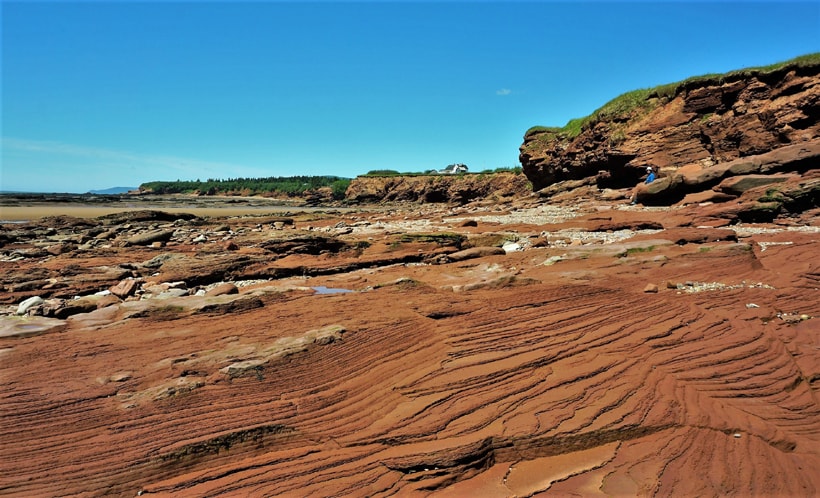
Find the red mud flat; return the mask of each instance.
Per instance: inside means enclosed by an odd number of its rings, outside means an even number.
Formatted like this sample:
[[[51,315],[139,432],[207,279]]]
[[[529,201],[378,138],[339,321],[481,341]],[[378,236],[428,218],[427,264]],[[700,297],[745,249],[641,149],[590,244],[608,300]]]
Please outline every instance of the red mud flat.
[[[134,271],[145,291],[169,279],[186,281],[191,292],[200,283],[264,276],[234,294],[143,299],[132,297],[62,319],[14,316],[14,305],[33,292],[22,282],[5,284],[9,305],[0,336],[0,494],[6,496],[604,496],[817,496],[820,491],[820,317],[820,263],[816,217],[799,223],[704,229],[674,225],[682,213],[629,207],[544,223],[543,213],[503,219],[504,213],[407,211],[294,220],[293,228],[241,232],[242,219],[212,221],[232,224],[232,251],[210,234],[198,245],[181,240],[156,248],[111,244],[84,252],[26,253],[28,241],[15,243],[30,257],[0,261],[6,275],[31,273],[66,284],[102,265]],[[323,249],[311,255],[304,234],[320,232],[347,243],[348,250]],[[285,233],[300,243],[275,256],[270,240]],[[141,273],[145,261],[167,253],[175,258]],[[476,243],[470,254],[469,243],[448,247],[454,233]],[[504,251],[474,249],[498,246],[499,239],[519,244]],[[659,226],[620,237],[627,226]],[[226,266],[225,258],[243,258],[240,267]],[[29,333],[49,319],[36,336]]]

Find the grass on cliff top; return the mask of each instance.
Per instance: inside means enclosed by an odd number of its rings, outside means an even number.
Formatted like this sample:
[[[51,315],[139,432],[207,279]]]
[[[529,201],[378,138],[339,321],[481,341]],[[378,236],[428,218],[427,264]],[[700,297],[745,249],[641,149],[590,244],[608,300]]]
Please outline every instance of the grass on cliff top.
[[[529,129],[525,134],[525,138],[534,133],[543,133],[550,138],[560,136],[566,139],[570,139],[578,136],[583,128],[600,121],[628,115],[635,110],[641,108],[650,109],[657,105],[659,101],[667,101],[675,97],[682,89],[711,84],[721,84],[725,81],[753,76],[770,74],[785,69],[800,67],[815,67],[820,66],[820,53],[813,53],[794,58],[786,61],[766,66],[754,67],[731,71],[723,74],[709,74],[692,77],[678,82],[661,85],[655,87],[635,90],[623,94],[608,102],[588,116],[571,120],[563,127],[552,127],[536,126]]]
[[[392,177],[421,176],[454,177],[469,175],[479,175],[501,173],[507,173],[522,174],[522,166],[510,166],[508,167],[500,167],[493,169],[487,169],[477,172],[469,172],[454,174],[456,175],[439,173],[435,170],[426,170],[422,172],[400,172],[396,170],[384,169],[372,170],[363,175],[359,175],[359,177],[373,177],[377,178]]]

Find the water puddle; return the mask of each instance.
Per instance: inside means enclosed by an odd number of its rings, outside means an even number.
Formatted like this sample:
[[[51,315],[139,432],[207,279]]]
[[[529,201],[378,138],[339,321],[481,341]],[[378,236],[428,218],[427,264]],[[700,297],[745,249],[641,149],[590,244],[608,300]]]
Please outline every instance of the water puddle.
[[[311,288],[316,291],[316,294],[333,294],[348,293],[355,292],[349,289],[339,288],[331,288],[324,286],[316,286]]]

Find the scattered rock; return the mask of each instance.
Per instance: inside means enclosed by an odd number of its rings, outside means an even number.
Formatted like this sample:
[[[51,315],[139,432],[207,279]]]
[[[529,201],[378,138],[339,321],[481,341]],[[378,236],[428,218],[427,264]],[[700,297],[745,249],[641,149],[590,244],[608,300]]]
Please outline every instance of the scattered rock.
[[[470,259],[479,258],[497,255],[505,255],[506,251],[502,248],[498,247],[474,247],[447,254],[445,258],[446,261],[455,262],[462,261]]]
[[[18,315],[24,315],[31,308],[41,304],[45,301],[41,297],[37,296],[33,296],[21,302],[18,306],[16,313]]]
[[[134,279],[127,279],[121,281],[117,284],[109,288],[110,293],[122,299],[124,299],[134,294],[139,285],[138,281]]]
[[[226,282],[217,285],[205,293],[206,296],[216,296],[234,294],[238,294],[239,292],[238,288],[232,283]]]
[[[166,254],[161,254],[141,264],[141,266],[145,268],[153,269],[161,267],[166,261],[173,258],[173,254],[164,253]]]
[[[168,299],[190,295],[188,289],[170,288],[154,296],[155,299]]]
[[[725,194],[733,196],[738,196],[751,189],[775,183],[782,183],[789,179],[798,177],[798,175],[745,175],[726,178],[715,189]]]
[[[127,245],[150,245],[155,242],[169,242],[173,236],[174,232],[173,230],[158,229],[135,235],[127,239],[125,243]]]
[[[95,311],[98,307],[98,299],[93,296],[89,296],[80,299],[63,301],[61,305],[51,312],[49,315],[59,319],[64,319],[70,316]]]
[[[503,251],[507,254],[514,252],[517,252],[523,250],[523,248],[521,244],[517,242],[505,242],[502,247]]]
[[[737,235],[735,231],[730,229],[714,228],[677,228],[664,231],[664,236],[675,242],[676,244],[681,245],[692,243],[697,244],[710,243],[724,241],[737,241]]]

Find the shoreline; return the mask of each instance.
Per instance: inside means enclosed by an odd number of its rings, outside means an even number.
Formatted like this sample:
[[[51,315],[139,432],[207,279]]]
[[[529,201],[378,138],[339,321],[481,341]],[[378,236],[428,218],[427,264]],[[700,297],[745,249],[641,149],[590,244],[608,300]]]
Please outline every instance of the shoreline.
[[[184,213],[193,214],[199,217],[230,217],[246,215],[263,215],[269,212],[280,216],[284,213],[333,211],[342,212],[361,209],[361,207],[309,206],[294,203],[287,200],[250,197],[159,196],[153,197],[67,195],[55,194],[15,195],[0,195],[0,224],[26,222],[52,216],[70,216],[80,218],[95,218],[111,214],[133,211],[148,210],[155,210],[173,213]]]
[[[52,205],[0,207],[0,224],[7,223],[18,223],[36,220],[47,217],[64,215],[79,218],[95,218],[111,214],[150,209],[173,213],[189,213],[201,217],[229,217],[270,212],[280,215],[285,212],[302,211],[319,211],[337,208],[311,208],[284,206],[278,208],[270,206],[262,207],[178,207],[156,206],[124,207],[82,206],[69,206],[56,204]]]

